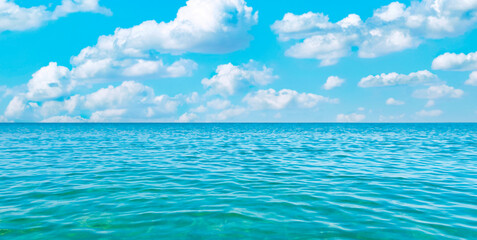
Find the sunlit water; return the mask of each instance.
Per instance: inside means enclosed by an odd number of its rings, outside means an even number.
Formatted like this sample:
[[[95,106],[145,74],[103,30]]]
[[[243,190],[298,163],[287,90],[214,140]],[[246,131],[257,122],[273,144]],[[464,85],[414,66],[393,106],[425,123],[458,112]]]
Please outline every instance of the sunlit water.
[[[288,239],[477,239],[477,125],[469,124],[65,124],[1,124],[0,129],[0,239]]]

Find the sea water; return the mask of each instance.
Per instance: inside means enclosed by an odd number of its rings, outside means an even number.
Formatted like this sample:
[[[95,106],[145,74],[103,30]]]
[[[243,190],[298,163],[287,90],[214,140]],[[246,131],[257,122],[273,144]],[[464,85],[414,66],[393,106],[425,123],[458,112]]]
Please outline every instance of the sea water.
[[[255,239],[477,239],[477,124],[0,124],[0,239]]]

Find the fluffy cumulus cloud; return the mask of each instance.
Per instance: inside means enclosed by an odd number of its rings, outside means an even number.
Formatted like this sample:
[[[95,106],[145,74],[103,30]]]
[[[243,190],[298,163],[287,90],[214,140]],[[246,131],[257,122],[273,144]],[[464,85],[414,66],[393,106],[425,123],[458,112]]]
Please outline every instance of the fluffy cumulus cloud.
[[[393,98],[389,98],[386,100],[386,104],[389,105],[403,105],[406,103],[403,101],[397,100]]]
[[[28,91],[26,94],[26,98],[33,100],[44,100],[57,98],[62,96],[68,92],[68,88],[69,70],[65,67],[58,66],[57,63],[52,62],[47,66],[42,68],[33,74],[31,80],[27,83]]]
[[[78,84],[95,81],[96,82],[105,82],[117,80],[133,78],[137,79],[144,78],[171,78],[187,76],[191,76],[193,71],[197,68],[197,64],[194,61],[186,59],[181,59],[169,64],[165,64],[162,59],[155,60],[145,59],[123,59],[119,60],[110,58],[97,61],[88,61],[83,64],[75,66],[71,71],[71,78]]]
[[[185,97],[181,95],[173,97],[165,95],[156,95],[153,89],[142,84],[132,81],[127,81],[116,87],[110,86],[99,90],[84,97],[83,107],[89,110],[99,112],[95,115],[93,112],[92,118],[94,115],[98,120],[100,116],[105,118],[110,116],[115,117],[120,117],[124,114],[128,114],[133,121],[135,118],[139,120],[163,116],[164,114],[175,113],[179,105],[185,102]],[[117,110],[119,111],[107,112],[109,110]]]
[[[99,0],[62,0],[61,4],[57,6],[53,11],[49,11],[46,6],[41,5],[27,8],[19,6],[12,0],[0,0],[0,32],[7,31],[20,31],[37,28],[44,24],[46,22],[51,21],[75,12],[92,12],[110,15],[111,11],[108,9],[99,5]]]
[[[178,10],[176,18],[169,22],[157,22],[153,20],[144,22],[131,28],[118,28],[113,35],[101,36],[95,46],[85,48],[72,60],[76,64],[81,64],[91,60],[95,61],[109,57],[119,58],[125,56],[135,57],[146,55],[152,50],[161,53],[173,53],[178,54],[187,52],[202,53],[226,53],[245,48],[251,39],[248,30],[258,22],[258,13],[254,12],[252,8],[247,6],[245,0],[229,0],[225,1],[213,0],[188,0],[186,5]]]
[[[271,83],[278,76],[273,75],[273,69],[264,66],[260,66],[257,62],[251,61],[248,63],[240,66],[236,66],[230,63],[229,64],[219,65],[216,70],[216,74],[212,77],[203,79],[202,84],[209,89],[209,94],[219,94],[225,96],[234,94],[240,89],[248,86],[252,86],[256,85],[261,86]]]
[[[279,40],[286,41],[292,39],[297,39],[305,37],[310,36],[313,30],[318,29],[328,29],[333,27],[333,24],[329,22],[329,17],[321,13],[308,12],[301,15],[296,15],[292,13],[286,13],[282,20],[275,22],[271,27],[275,32],[279,34]]]
[[[99,90],[93,93],[86,95],[85,100],[85,106],[89,109],[98,109],[121,108],[132,103],[130,102],[139,103],[143,103],[151,100],[154,96],[153,89],[142,84],[135,82],[131,81],[127,81],[116,87],[111,85],[106,88],[99,89]]]
[[[66,97],[50,99],[44,98],[29,98],[27,93],[20,94],[12,99],[8,105],[4,114],[9,120],[28,121],[64,122],[79,121],[91,121],[95,122],[110,121],[144,121],[167,118],[175,114],[178,108],[182,104],[187,104],[187,100],[190,96],[180,94],[172,97],[165,95],[156,95],[153,89],[140,83],[132,81],[126,81],[118,86],[109,86],[98,90],[89,94],[83,95],[78,94]]]
[[[72,86],[110,81],[167,78],[190,76],[197,67],[197,63],[188,59],[180,59],[175,61],[164,62],[162,54],[171,54],[176,55],[184,53],[228,53],[247,47],[251,37],[247,31],[258,22],[258,14],[242,0],[230,0],[226,1],[210,0],[188,0],[186,5],[178,10],[176,18],[169,22],[157,22],[153,20],[144,22],[134,27],[125,29],[119,28],[111,35],[100,36],[96,45],[82,49],[78,55],[71,58],[71,66],[70,75]],[[58,17],[74,10],[85,11],[95,9],[100,12],[106,11],[92,0],[75,1],[69,0],[64,0],[62,5],[55,10]]]
[[[441,110],[422,110],[416,113],[416,115],[420,117],[437,117],[443,114],[443,111]]]
[[[203,122],[242,121],[259,116],[264,117],[271,113],[275,118],[281,114],[277,111],[299,110],[316,109],[319,104],[325,103],[334,104],[339,102],[339,99],[334,99],[311,93],[300,93],[296,91],[288,89],[283,89],[278,91],[274,89],[268,89],[264,90],[259,90],[250,92],[243,97],[241,102],[233,102],[224,97],[218,97],[206,94],[202,98],[196,105],[180,116],[178,122]]]
[[[389,86],[410,84],[412,85],[437,82],[439,78],[434,74],[426,70],[422,70],[424,71],[420,71],[408,74],[399,74],[395,72],[387,74],[383,73],[379,75],[370,75],[366,77],[361,79],[357,86],[364,88]]]
[[[8,104],[3,117],[6,121],[81,122],[152,121],[173,121],[182,122],[205,121],[231,121],[238,119],[242,119],[249,114],[258,113],[263,110],[302,109],[313,109],[320,103],[338,103],[338,99],[333,99],[311,93],[301,93],[288,89],[284,89],[277,91],[273,89],[251,91],[243,97],[231,96],[243,87],[244,90],[253,86],[260,87],[268,84],[276,78],[272,69],[252,61],[237,67],[231,64],[220,65],[217,69],[215,76],[202,80],[206,93],[200,96],[196,91],[186,95],[180,94],[175,96],[159,95],[150,87],[136,81],[124,81],[120,84],[111,85],[92,91],[85,88],[79,89],[74,88],[76,83],[71,76],[73,72],[55,63],[51,63],[37,71],[26,85],[23,90],[16,93]],[[243,99],[235,103],[231,100]]]
[[[180,116],[177,122],[188,123],[186,122],[191,122],[197,119],[198,118],[197,114],[193,113],[184,113],[184,114]]]
[[[110,59],[100,60],[99,62],[89,61],[84,64],[74,67],[71,71],[71,79],[74,85],[81,85],[100,82],[108,82],[122,80],[130,80],[168,78],[174,78],[192,76],[193,71],[197,69],[197,63],[188,59],[180,59],[169,64],[165,64],[161,59],[157,60],[143,59],[124,59],[120,60]]]
[[[325,84],[323,85],[323,89],[328,90],[330,90],[337,87],[341,86],[345,81],[345,80],[336,76],[329,76]]]
[[[465,82],[466,85],[477,86],[477,71],[475,71],[471,73],[469,77]]]
[[[344,34],[333,34],[329,33],[331,34],[313,36],[305,39],[304,41],[296,44],[288,49],[285,53],[285,55],[290,57],[297,58],[315,58],[321,60],[320,66],[326,66],[333,65],[337,63],[339,59],[347,55],[351,47],[348,46],[350,42],[357,37],[354,35],[348,36]]]
[[[332,99],[323,96],[310,93],[299,93],[296,91],[288,89],[283,89],[279,91],[272,89],[266,90],[259,90],[255,92],[247,94],[244,98],[243,102],[247,103],[252,109],[257,110],[269,109],[278,110],[293,106],[293,107],[304,108],[311,108],[315,107],[318,103],[322,102],[331,103],[336,103],[339,101],[336,99]]]
[[[126,81],[117,87],[111,86],[100,89],[93,93],[82,96],[73,94],[73,88],[75,84],[71,77],[72,72],[65,67],[59,66],[55,63],[51,63],[47,66],[42,68],[33,74],[27,85],[26,91],[20,92],[14,96],[6,108],[5,115],[8,118],[22,120],[39,120],[59,114],[72,114],[82,112],[88,112],[101,111],[92,115],[96,121],[112,119],[111,120],[119,119],[122,115],[117,114],[113,117],[111,114],[118,111],[106,111],[113,109],[119,109],[124,110],[124,113],[132,114],[141,118],[151,118],[165,113],[174,112],[179,104],[178,98],[184,101],[192,101],[195,95],[187,97],[183,96],[171,97],[164,95],[156,96],[152,88],[133,81]],[[50,121],[55,120],[62,120],[66,118],[51,118]]]
[[[127,111],[126,109],[105,109],[107,110],[97,111],[92,114],[90,118],[90,122],[115,122],[124,121],[123,114],[124,116]]]
[[[7,106],[5,111],[4,114],[7,118],[15,118],[21,115],[25,109],[26,107],[25,99],[21,97],[17,96],[15,96],[9,103]]]
[[[429,88],[425,89],[416,90],[413,95],[417,98],[433,99],[444,98],[446,97],[451,98],[459,98],[463,96],[464,92],[464,91],[460,89],[456,89],[453,87],[445,85],[437,85],[435,86],[430,86]]]
[[[103,14],[107,15],[111,15],[113,13],[108,9],[99,5],[99,0],[62,0],[62,1],[61,5],[57,6],[53,12],[52,14],[52,18],[55,19],[65,16],[71,13],[80,12],[94,12]]]
[[[473,53],[466,54],[462,53],[458,54],[454,53],[446,53],[439,56],[434,59],[432,63],[432,68],[438,70],[442,70],[465,71],[473,71],[477,70],[477,52],[471,52]]]
[[[176,18],[169,22],[147,21],[128,29],[117,28],[113,35],[101,36],[95,46],[87,47],[71,59],[71,69],[52,63],[38,70],[27,84],[28,92],[20,93],[12,99],[5,113],[8,117],[20,119],[46,117],[52,114],[64,114],[66,101],[75,96],[70,96],[78,86],[89,85],[100,82],[126,81],[116,87],[111,86],[88,95],[79,97],[78,106],[93,112],[90,117],[90,121],[114,121],[131,115],[132,110],[138,116],[152,117],[162,112],[175,110],[178,104],[177,99],[166,96],[155,96],[151,88],[129,80],[191,76],[197,65],[194,61],[182,58],[172,62],[165,63],[161,54],[202,53],[226,53],[245,48],[251,39],[248,30],[258,22],[258,14],[242,0],[188,0],[186,5],[178,10]],[[98,0],[64,0],[53,12],[48,12],[45,7],[21,8],[9,1],[0,0],[0,12],[7,13],[0,16],[0,30],[20,30],[19,23],[30,24],[29,28],[39,25],[38,19],[55,19],[74,12],[88,12],[111,13],[98,4]],[[255,69],[255,62],[239,67],[229,65],[222,67],[216,72],[229,71],[237,73],[228,80],[220,77],[213,78],[208,82],[204,80],[204,84],[225,94],[233,93],[236,87],[240,86],[239,82],[245,80],[253,84],[265,85],[275,78],[269,68]],[[48,120],[68,120],[68,115],[58,115]],[[184,101],[188,103],[198,96],[188,96]],[[75,111],[67,111],[69,115]],[[133,103],[141,106],[136,108]]]
[[[363,114],[353,113],[349,114],[338,114],[336,118],[336,121],[339,122],[361,122],[365,120],[366,118],[367,117]]]
[[[446,53],[439,56],[433,60],[432,67],[434,69],[440,70],[461,71],[473,71],[469,76],[465,83],[466,85],[477,86],[477,52],[473,52],[466,54],[462,53],[458,54],[454,53]]]
[[[207,107],[218,110],[227,108],[228,107],[232,104],[231,103],[229,100],[219,99],[215,99],[208,102],[207,103]]]
[[[296,91],[288,89],[283,89],[278,91],[274,89],[268,89],[264,90],[259,90],[250,92],[243,97],[241,102],[234,102],[222,97],[216,98],[215,96],[210,100],[203,101],[199,106],[191,108],[179,118],[178,122],[187,122],[196,121],[203,122],[242,121],[259,116],[265,116],[264,113],[269,111],[276,117],[280,110],[303,110],[316,108],[319,104],[326,103],[334,104],[338,103],[338,99],[334,99],[311,93],[300,93]],[[205,94],[205,99],[209,98],[212,96]]]
[[[424,0],[420,2],[413,2],[410,7],[398,2],[394,2],[375,10],[373,16],[363,21],[357,14],[351,14],[337,22],[330,22],[328,16],[321,13],[310,12],[300,15],[289,13],[285,14],[283,19],[277,21],[270,27],[277,34],[280,41],[291,41],[295,44],[287,50],[285,55],[296,58],[308,58],[320,60],[322,66],[336,64],[340,58],[350,55],[353,47],[357,47],[359,56],[363,58],[372,58],[407,49],[414,48],[427,39],[437,39],[458,36],[474,28],[477,21],[477,0],[464,1],[456,0]]]

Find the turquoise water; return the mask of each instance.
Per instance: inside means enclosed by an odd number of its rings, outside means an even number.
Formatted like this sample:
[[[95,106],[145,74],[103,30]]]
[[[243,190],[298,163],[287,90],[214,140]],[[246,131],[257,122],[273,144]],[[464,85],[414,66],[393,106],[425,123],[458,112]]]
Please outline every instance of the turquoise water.
[[[477,239],[477,124],[0,124],[0,239],[358,239]]]

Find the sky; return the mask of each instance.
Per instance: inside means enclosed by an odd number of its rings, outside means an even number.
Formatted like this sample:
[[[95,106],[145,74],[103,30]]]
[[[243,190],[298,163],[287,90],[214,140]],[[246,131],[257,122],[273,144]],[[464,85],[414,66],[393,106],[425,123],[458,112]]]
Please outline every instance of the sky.
[[[189,0],[161,1],[139,0],[134,1],[110,0],[0,0],[0,122],[477,122],[477,0],[369,1],[338,0],[334,1],[284,0],[271,1],[255,0]]]

